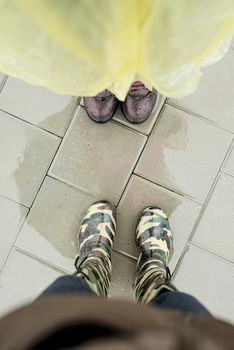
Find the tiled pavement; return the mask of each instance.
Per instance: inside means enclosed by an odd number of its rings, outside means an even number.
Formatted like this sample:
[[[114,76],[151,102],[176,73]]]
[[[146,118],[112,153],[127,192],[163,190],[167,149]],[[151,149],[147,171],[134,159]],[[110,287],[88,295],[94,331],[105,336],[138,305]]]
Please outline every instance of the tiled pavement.
[[[170,264],[175,284],[182,290],[194,294],[216,315],[234,323],[234,304],[233,300],[234,280],[234,123],[234,46],[223,60],[205,70],[201,83],[193,95],[180,100],[159,98],[156,110],[147,122],[138,126],[128,124],[123,117],[120,108],[116,114],[114,120],[104,125],[98,125],[89,120],[78,98],[58,95],[41,88],[29,85],[0,73],[0,279],[0,314],[35,298],[54,279],[64,273],[73,271],[73,262],[77,252],[76,236],[82,216],[93,200],[106,198],[116,204],[118,217],[118,230],[113,257],[113,277],[110,294],[115,297],[132,299],[132,284],[136,263],[137,253],[134,242],[134,230],[140,211],[147,205],[159,205],[168,213],[174,234],[175,252]]]

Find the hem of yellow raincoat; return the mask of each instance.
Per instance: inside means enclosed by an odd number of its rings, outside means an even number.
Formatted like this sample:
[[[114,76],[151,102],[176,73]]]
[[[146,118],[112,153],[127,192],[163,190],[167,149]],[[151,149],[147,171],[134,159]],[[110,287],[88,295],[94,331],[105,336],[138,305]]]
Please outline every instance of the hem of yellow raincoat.
[[[184,77],[184,81],[179,81],[178,86],[172,85],[170,89],[167,82],[170,75],[175,74],[175,71],[171,72],[164,76],[157,79],[158,78],[147,77],[139,72],[139,73],[131,72],[115,81],[112,79],[104,78],[86,89],[81,88],[71,87],[69,82],[65,85],[59,87],[51,81],[44,80],[37,77],[20,72],[8,67],[0,66],[0,70],[6,74],[35,85],[45,87],[57,93],[65,95],[82,96],[94,96],[105,89],[108,89],[114,93],[119,100],[124,101],[124,100],[133,81],[138,80],[142,81],[151,91],[153,87],[160,93],[168,97],[180,98],[189,94],[192,93],[199,83],[202,68],[212,63],[216,62],[224,56],[230,46],[234,29],[234,17],[224,24],[219,33],[211,43],[193,62],[184,64],[182,67],[187,64],[195,68],[191,69],[191,73]],[[181,67],[176,70],[180,71]]]

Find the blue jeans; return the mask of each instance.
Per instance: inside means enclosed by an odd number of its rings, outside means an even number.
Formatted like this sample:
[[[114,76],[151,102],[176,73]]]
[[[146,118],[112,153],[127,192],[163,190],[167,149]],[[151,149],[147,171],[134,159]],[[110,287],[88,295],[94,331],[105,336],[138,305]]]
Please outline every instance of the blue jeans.
[[[210,315],[207,309],[195,298],[185,293],[180,292],[176,291],[165,291],[156,297],[151,303],[152,307],[159,307],[165,309],[170,309],[179,310],[185,313],[200,313]],[[94,295],[94,294],[84,279],[77,277],[73,275],[67,275],[60,277],[54,282],[42,293],[40,297],[45,297],[50,295],[65,294],[87,294]]]

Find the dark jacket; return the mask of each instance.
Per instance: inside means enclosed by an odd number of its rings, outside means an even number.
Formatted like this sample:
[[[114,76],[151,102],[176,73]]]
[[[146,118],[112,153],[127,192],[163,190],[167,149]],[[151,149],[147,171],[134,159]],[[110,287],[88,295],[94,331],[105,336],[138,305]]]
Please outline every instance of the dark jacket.
[[[127,350],[140,349],[153,350],[174,350],[183,349],[194,350],[198,349],[205,350],[234,349],[234,327],[224,322],[215,319],[209,316],[202,316],[184,315],[176,311],[165,311],[147,306],[143,306],[121,301],[113,301],[101,299],[95,297],[58,296],[39,299],[30,305],[16,311],[0,320],[0,350],[25,350],[32,349],[36,350],[57,349],[81,349],[92,350],[96,349]]]

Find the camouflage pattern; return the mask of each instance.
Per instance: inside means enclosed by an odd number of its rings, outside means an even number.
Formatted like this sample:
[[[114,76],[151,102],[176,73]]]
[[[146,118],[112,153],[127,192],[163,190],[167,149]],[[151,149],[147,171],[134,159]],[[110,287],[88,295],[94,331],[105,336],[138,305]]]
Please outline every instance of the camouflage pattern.
[[[116,232],[116,223],[114,209],[109,202],[103,201],[99,201],[90,206],[82,222],[78,238],[80,247],[80,253],[75,263],[75,266],[77,270],[75,274],[80,277],[84,278],[92,290],[99,296],[107,297],[111,275],[111,256],[113,244]]]
[[[148,303],[159,294],[162,289],[172,290],[176,290],[170,281],[170,272],[167,266],[173,251],[173,243],[172,234],[167,216],[161,208],[153,207],[147,207],[143,212],[136,230],[136,244],[140,253],[137,265],[137,269],[135,283],[135,294],[136,300],[142,303]]]

